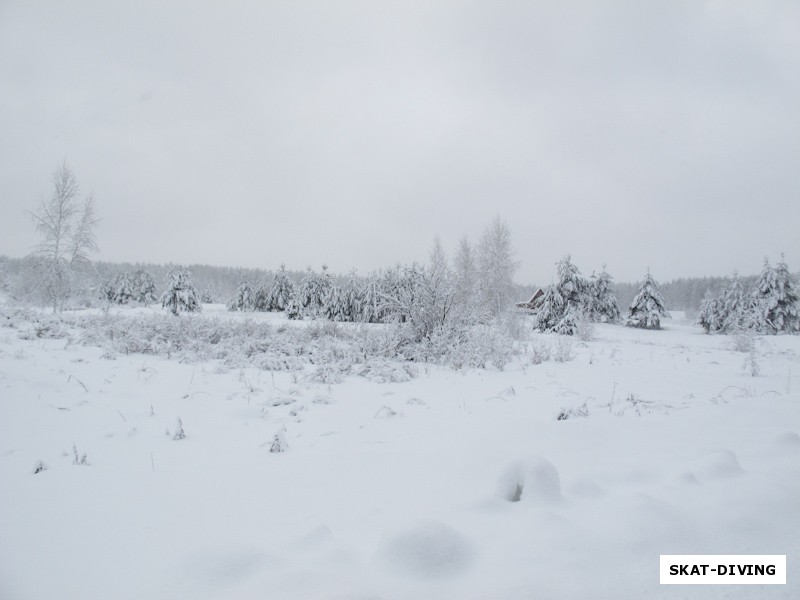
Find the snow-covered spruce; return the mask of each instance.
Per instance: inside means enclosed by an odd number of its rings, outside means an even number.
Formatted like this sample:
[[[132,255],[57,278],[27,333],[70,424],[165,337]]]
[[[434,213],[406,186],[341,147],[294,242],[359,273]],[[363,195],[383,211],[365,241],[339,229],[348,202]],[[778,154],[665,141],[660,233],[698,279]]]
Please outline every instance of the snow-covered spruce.
[[[285,270],[285,265],[282,264],[279,272],[274,275],[271,285],[262,285],[259,291],[259,296],[256,310],[273,312],[286,311],[292,299],[295,295],[294,285]]]
[[[150,273],[142,269],[138,269],[133,275],[132,279],[134,299],[146,306],[157,301],[155,283],[154,279]]]
[[[629,314],[626,321],[626,326],[648,329],[653,329],[657,330],[661,328],[661,317],[669,318],[664,301],[660,293],[657,282],[653,278],[649,271],[642,282],[638,293],[634,299],[629,309]]]
[[[704,298],[700,306],[700,310],[696,324],[701,326],[706,333],[717,333],[721,328],[722,320],[720,316],[719,299],[713,296],[710,290],[707,290]]]
[[[621,314],[617,299],[614,293],[613,277],[606,271],[606,265],[603,265],[601,273],[597,276],[591,275],[587,288],[587,304],[586,311],[590,320],[594,322],[598,322],[617,323],[621,318]]]
[[[191,273],[187,268],[178,266],[171,269],[167,275],[167,289],[161,297],[162,307],[169,309],[172,314],[177,316],[182,312],[199,312],[202,310],[197,291],[192,282]]]
[[[228,302],[227,307],[229,311],[244,311],[249,312],[254,310],[255,306],[255,293],[252,287],[248,281],[244,280],[237,289],[235,296]]]
[[[579,315],[588,306],[587,293],[587,282],[580,275],[580,270],[571,262],[571,257],[567,255],[557,263],[557,282],[545,289],[535,316],[537,330],[544,332],[552,332],[568,335],[572,335],[576,332]]]
[[[775,268],[771,267],[767,258],[753,293],[756,306],[761,323],[761,328],[764,333],[772,334],[783,333],[792,333],[800,331],[800,315],[798,311],[798,294],[782,254],[781,260]]]

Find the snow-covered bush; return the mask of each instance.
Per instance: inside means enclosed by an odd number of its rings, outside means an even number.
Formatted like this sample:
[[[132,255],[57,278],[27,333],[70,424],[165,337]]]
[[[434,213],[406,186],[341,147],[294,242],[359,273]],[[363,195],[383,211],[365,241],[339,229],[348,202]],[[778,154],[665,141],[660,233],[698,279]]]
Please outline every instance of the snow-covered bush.
[[[559,336],[555,341],[553,349],[553,359],[557,362],[570,362],[574,357],[572,344],[572,340],[567,337]]]
[[[576,337],[580,340],[585,342],[594,340],[595,334],[595,326],[588,312],[583,310],[578,313],[574,329]]]
[[[282,453],[288,451],[289,447],[286,438],[286,428],[282,428],[274,435],[272,443],[270,447],[270,453]]]
[[[76,445],[77,444],[73,444],[73,465],[86,466],[90,464],[87,459],[87,454],[85,453],[80,456]]]
[[[533,342],[530,347],[530,360],[532,364],[537,365],[550,360],[552,351],[551,346],[545,342]]]

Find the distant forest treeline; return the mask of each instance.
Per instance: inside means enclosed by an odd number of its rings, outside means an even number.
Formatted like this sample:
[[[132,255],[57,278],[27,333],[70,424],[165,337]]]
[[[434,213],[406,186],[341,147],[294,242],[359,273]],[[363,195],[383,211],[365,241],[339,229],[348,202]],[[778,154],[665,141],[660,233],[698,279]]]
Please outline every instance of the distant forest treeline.
[[[195,264],[188,266],[192,273],[194,283],[204,302],[225,303],[233,297],[238,286],[245,280],[255,285],[262,281],[271,281],[275,271],[238,267],[227,267]],[[711,291],[715,297],[720,294],[729,278],[724,276],[683,278],[667,282],[660,282],[660,290],[668,309],[686,311],[691,314],[698,311],[706,291]],[[31,269],[33,264],[30,258],[13,258],[0,256],[0,289],[15,298],[24,299],[36,285],[37,278]],[[92,266],[98,285],[113,278],[120,272],[134,272],[140,268],[148,272],[154,277],[158,293],[163,291],[166,275],[173,265],[145,263],[119,263],[95,261]],[[615,282],[615,291],[621,308],[627,309],[638,290],[639,282]],[[539,286],[516,284],[514,292],[520,301],[527,300]],[[286,270],[293,283],[299,284],[307,271]],[[740,278],[746,288],[754,283],[758,276],[753,275]],[[342,282],[349,277],[349,273],[332,274],[335,280]],[[92,290],[86,290],[87,300],[91,299]],[[370,275],[364,272],[363,277]]]

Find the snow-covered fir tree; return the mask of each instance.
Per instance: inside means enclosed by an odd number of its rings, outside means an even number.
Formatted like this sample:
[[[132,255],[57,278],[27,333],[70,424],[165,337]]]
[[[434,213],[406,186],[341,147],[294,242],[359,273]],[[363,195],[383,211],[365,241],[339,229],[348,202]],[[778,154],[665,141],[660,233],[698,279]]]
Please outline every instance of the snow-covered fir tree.
[[[535,313],[535,328],[543,332],[548,332],[553,331],[554,327],[563,317],[565,310],[564,298],[558,292],[555,285],[549,285],[543,290],[543,294],[540,299],[538,307]]]
[[[351,322],[361,322],[363,318],[362,306],[363,302],[361,291],[361,286],[356,276],[355,271],[351,271],[349,279],[340,292],[341,311],[344,316],[343,320]]]
[[[626,322],[626,326],[648,329],[661,329],[661,317],[670,318],[656,282],[648,270],[646,277],[642,282],[638,293],[631,304]]]
[[[296,294],[293,294],[288,301],[285,307],[284,312],[287,318],[291,320],[301,320],[303,317],[303,308]]]
[[[114,289],[113,293],[114,301],[118,304],[126,304],[134,299],[134,294],[133,287],[130,275],[126,272],[117,273],[114,284]]]
[[[384,292],[381,287],[381,281],[380,276],[376,274],[372,274],[368,278],[366,282],[361,289],[359,295],[359,306],[357,310],[360,322],[371,323],[378,323],[383,321],[384,315],[384,311],[385,295],[391,297],[392,291]]]
[[[321,274],[314,273],[309,266],[307,273],[302,282],[298,294],[298,299],[305,317],[316,318],[325,316],[325,305],[330,296],[331,290],[333,283],[332,278],[327,271],[327,265],[323,265]]]
[[[736,333],[745,329],[748,321],[748,313],[754,309],[754,305],[751,299],[748,298],[742,285],[737,272],[734,272],[732,279],[729,282],[717,304],[718,308],[719,330],[728,333]]]
[[[253,296],[253,311],[265,312],[269,310],[269,300],[271,285],[266,281],[262,280],[255,288]]]
[[[176,316],[183,312],[198,312],[202,310],[197,291],[192,282],[191,273],[186,267],[176,266],[169,271],[166,278],[167,284],[167,289],[163,294],[161,300],[163,308],[167,308]]]
[[[255,304],[255,292],[247,280],[244,280],[237,289],[234,297],[228,302],[227,307],[229,311],[250,311],[254,310]]]
[[[322,315],[329,320],[339,322],[344,322],[352,320],[343,301],[343,291],[337,285],[333,284],[329,289],[327,294],[323,302]]]
[[[291,299],[295,294],[294,285],[285,270],[285,265],[282,264],[279,272],[275,274],[269,293],[266,310],[274,312],[287,310]]]
[[[800,331],[800,316],[798,312],[798,293],[782,254],[781,260],[775,268],[771,267],[767,258],[753,293],[755,304],[760,313],[763,331],[769,334],[774,334],[782,332],[792,333]]]
[[[617,299],[614,293],[613,277],[606,271],[606,265],[603,265],[601,273],[597,276],[592,275],[587,286],[588,303],[586,310],[589,319],[594,322],[601,322],[614,323],[620,321],[621,315]]]
[[[157,301],[155,283],[154,279],[150,273],[142,269],[138,269],[133,276],[133,290],[135,300],[146,306]]]
[[[545,289],[536,313],[536,327],[542,332],[554,332],[567,335],[573,335],[576,330],[576,324],[581,313],[586,311],[588,302],[587,297],[587,282],[580,277],[580,270],[571,262],[571,257],[568,255],[557,263],[557,282]]]
[[[717,333],[721,328],[721,321],[719,307],[719,299],[714,296],[710,290],[707,290],[704,298],[701,304],[697,322],[698,325],[702,326],[706,333]]]

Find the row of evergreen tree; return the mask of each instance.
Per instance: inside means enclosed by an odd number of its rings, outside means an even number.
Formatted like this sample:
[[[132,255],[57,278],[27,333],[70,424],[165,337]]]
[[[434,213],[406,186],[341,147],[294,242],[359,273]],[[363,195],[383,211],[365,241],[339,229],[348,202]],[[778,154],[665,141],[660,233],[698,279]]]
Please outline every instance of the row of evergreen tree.
[[[324,266],[321,273],[309,269],[299,283],[293,284],[282,269],[269,281],[263,281],[255,287],[245,280],[227,306],[233,311],[284,311],[290,319],[325,318],[335,321],[373,323],[397,322],[408,323],[416,338],[427,338],[446,329],[454,331],[466,324],[484,322],[505,312],[514,300],[513,274],[518,265],[513,259],[508,226],[498,218],[487,227],[478,245],[474,248],[467,238],[462,238],[452,260],[448,259],[438,238],[434,242],[428,263],[394,267],[360,278],[353,272],[344,280],[335,280]]]
[[[154,279],[150,273],[141,268],[133,272],[123,271],[118,273],[113,277],[102,282],[100,286],[100,298],[111,304],[127,304],[131,302],[138,302],[146,305],[156,302],[156,289]]]
[[[780,261],[774,268],[766,258],[760,276],[748,290],[735,272],[723,291],[717,297],[708,291],[702,303],[697,323],[708,333],[739,333],[748,331],[767,334],[792,333],[800,331],[800,317],[798,313],[798,293],[783,255]]]
[[[255,287],[244,281],[228,304],[229,311],[284,311],[289,319],[322,318],[334,321],[371,323],[412,322],[422,338],[448,323],[477,323],[499,315],[510,296],[500,299],[485,286],[480,284],[470,246],[463,241],[451,267],[437,239],[432,250],[430,265],[398,266],[361,279],[353,271],[344,284],[338,283],[324,265],[320,274],[309,269],[297,286],[283,267],[268,281],[263,281]],[[736,272],[718,297],[708,292],[703,302],[698,322],[707,333],[736,333],[746,331],[771,334],[800,331],[797,290],[783,256],[777,266],[772,267],[766,259],[761,274],[748,291]],[[558,262],[556,282],[545,289],[534,306],[535,328],[540,331],[571,335],[576,333],[582,322],[618,322],[622,319],[611,276],[604,265],[600,274],[584,278],[568,256]],[[154,278],[146,271],[139,269],[134,272],[121,272],[101,285],[101,295],[107,302],[121,304],[136,302],[147,305],[157,300]],[[668,315],[658,284],[648,272],[630,306],[625,325],[659,330],[662,318]],[[201,311],[201,298],[192,282],[191,272],[186,267],[174,267],[167,275],[167,287],[161,298],[162,306],[175,313]]]
[[[537,330],[544,332],[552,332],[567,335],[576,334],[583,321],[615,323],[621,321],[621,313],[617,299],[614,293],[614,283],[604,264],[599,275],[592,274],[589,278],[582,277],[578,268],[572,263],[570,255],[557,262],[557,271],[556,282],[543,290],[543,295],[534,303],[533,310]],[[651,329],[660,329],[660,319],[668,315],[658,285],[648,272],[630,306],[626,322],[628,326]]]

